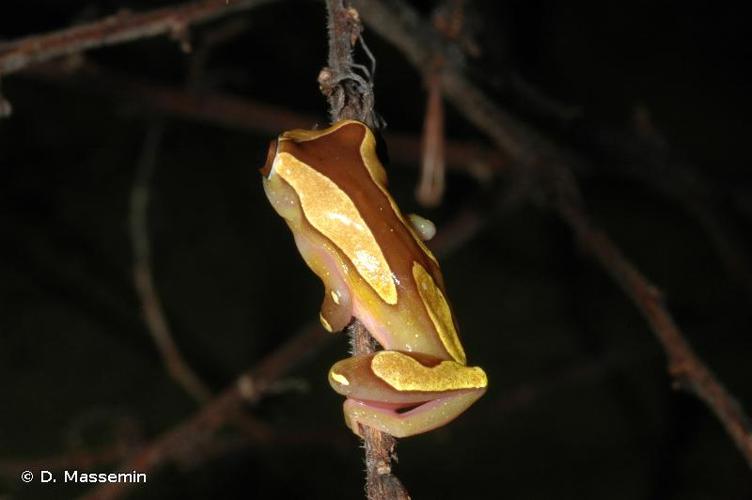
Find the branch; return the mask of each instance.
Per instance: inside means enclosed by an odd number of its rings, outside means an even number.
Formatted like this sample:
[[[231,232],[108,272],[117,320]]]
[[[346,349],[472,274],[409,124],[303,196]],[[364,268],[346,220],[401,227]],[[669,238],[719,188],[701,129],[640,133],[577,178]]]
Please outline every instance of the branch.
[[[125,11],[91,23],[46,34],[36,35],[10,42],[0,43],[0,75],[9,74],[51,59],[84,51],[89,49],[122,43],[149,37],[168,34],[181,39],[185,39],[185,29],[190,25],[202,23],[234,12],[260,6],[273,0],[235,0],[232,4],[225,0],[206,0],[186,5],[181,5],[135,14]],[[655,168],[653,154],[648,150],[639,150],[637,154],[641,164],[648,167],[632,169],[630,165],[622,166],[626,173],[655,184],[665,192],[679,200],[697,219],[706,232],[732,278],[740,284],[752,298],[751,276],[752,271],[741,246],[725,227],[729,222],[720,216],[710,200],[696,194],[683,192],[682,188],[698,174],[685,165],[661,164],[659,168]],[[557,104],[518,78],[512,77],[510,84],[519,95],[528,100],[534,100],[544,112],[553,114],[566,121],[572,117],[573,111]],[[13,109],[0,90],[0,119],[10,115]],[[627,147],[627,156],[634,154],[634,140]],[[743,197],[735,196],[734,200],[743,204]],[[451,162],[451,150],[447,150],[447,160]],[[395,140],[389,139],[393,152]],[[662,176],[657,180],[655,174],[658,170]],[[293,127],[279,127],[277,129],[288,129]],[[613,146],[623,146],[617,141]]]
[[[277,134],[281,130],[300,128],[309,128],[316,123],[321,123],[321,117],[295,112],[288,109],[243,97],[212,91],[196,92],[115,73],[88,63],[67,66],[57,63],[48,63],[22,73],[33,78],[64,85],[75,85],[90,93],[116,99],[119,103],[126,101],[142,108],[147,108],[184,119],[257,134]],[[507,168],[498,152],[479,142],[448,140],[445,145],[445,159],[450,169],[465,172],[484,183],[498,172]],[[414,135],[385,130],[384,136],[392,163],[416,167],[420,164],[421,156],[420,139]]]
[[[305,357],[310,355],[334,337],[322,334],[320,327],[311,325],[292,338],[263,360],[254,368],[239,377],[234,384],[212,399],[200,410],[144,447],[121,467],[122,471],[150,472],[169,461],[173,461],[190,453],[224,425],[232,422],[233,416],[238,414],[244,403],[254,404],[264,395],[274,389],[276,382],[285,376],[287,372]],[[431,246],[438,255],[445,255],[452,252],[480,230],[482,223],[476,213],[473,217],[474,223],[469,224],[465,213],[439,231]],[[86,498],[95,500],[116,498],[125,493],[131,484],[123,483],[117,485],[104,485],[91,492]],[[389,448],[382,446],[370,449],[369,455],[373,457],[374,470],[384,470],[384,454],[376,450]],[[311,438],[303,435],[292,437],[296,440]],[[366,335],[357,335],[359,339],[371,339]],[[382,477],[387,483],[391,477]],[[330,444],[334,440],[328,436]],[[407,498],[398,496],[389,498]]]
[[[630,298],[644,316],[667,355],[669,372],[681,386],[689,389],[713,411],[752,468],[752,425],[740,406],[692,349],[675,323],[654,285],[643,276],[608,237],[593,225],[578,196],[578,188],[571,171],[577,161],[550,141],[495,104],[477,87],[465,77],[461,62],[454,52],[447,51],[436,33],[410,7],[399,1],[364,0],[354,0],[362,15],[372,28],[399,48],[413,65],[420,69],[439,51],[444,51],[448,62],[442,74],[445,95],[467,119],[492,139],[497,146],[530,175],[534,175],[539,184],[553,200],[553,207],[574,232],[580,244],[592,254],[598,262]]]
[[[399,479],[392,473],[391,466],[392,459],[396,460],[396,439],[391,435],[366,426],[361,425],[360,429],[363,437],[363,445],[365,452],[366,476],[366,492],[368,500],[409,500],[409,495]],[[360,321],[354,320],[347,328],[351,341],[352,355],[366,355],[376,351],[377,345],[368,331]]]
[[[240,413],[244,404],[253,404],[268,392],[274,388],[274,383],[283,377],[304,358],[310,355],[331,338],[331,335],[323,335],[319,327],[309,327],[288,340],[254,367],[239,377],[236,382],[206,404],[192,416],[172,429],[168,430],[129,459],[119,470],[126,472],[136,470],[140,472],[148,473],[163,463],[190,453],[194,449]],[[101,500],[117,498],[126,492],[133,483],[108,483],[96,488],[83,498],[90,500]]]
[[[148,222],[149,186],[156,161],[157,152],[163,131],[163,123],[151,125],[147,134],[131,192],[130,203],[130,232],[133,255],[133,277],[135,290],[140,301],[147,329],[155,343],[168,373],[180,386],[198,402],[206,402],[212,394],[207,386],[186,362],[172,336],[154,281],[151,264]]]
[[[358,12],[352,8],[348,0],[327,0],[329,47],[328,66],[320,71],[319,82],[322,93],[326,96],[329,103],[331,120],[335,122],[344,119],[355,119],[365,122],[372,128],[377,128],[378,120],[374,111],[374,103],[372,83],[372,73],[367,73],[367,79],[356,73],[352,53],[353,47],[358,39],[363,43],[361,36],[362,27]],[[368,500],[409,499],[409,495],[399,479],[392,473],[391,464],[392,459],[396,459],[395,451],[396,439],[388,434],[366,426],[360,426],[364,442],[366,470],[366,493]],[[360,320],[355,319],[348,328],[353,355],[364,355],[376,351],[377,344]]]
[[[72,54],[95,48],[119,44],[135,40],[167,34],[180,39],[184,38],[186,30],[190,25],[202,23],[239,11],[251,9],[271,2],[273,0],[203,0],[190,3],[157,9],[140,13],[133,13],[124,10],[116,14],[90,23],[45,34],[31,36],[12,42],[0,43],[0,75],[6,75],[20,70],[28,66],[40,63],[58,57]]]
[[[558,210],[572,228],[581,244],[592,254],[605,270],[619,285],[641,312],[661,344],[668,358],[668,371],[675,382],[675,387],[691,391],[710,408],[725,428],[752,468],[752,423],[739,404],[702,360],[694,351],[671,316],[660,292],[622,253],[618,247],[604,233],[593,226],[584,213],[578,207],[563,205]]]
[[[173,461],[192,452],[225,424],[238,424],[234,419],[244,403],[255,404],[263,395],[274,390],[278,381],[283,378],[292,367],[334,338],[330,335],[323,335],[320,327],[316,325],[306,327],[253,368],[236,379],[235,383],[206,403],[204,407],[145,446],[122,467],[122,471],[150,472],[168,461]],[[430,247],[438,255],[447,255],[459,247],[483,227],[479,214],[464,212],[439,230]],[[93,500],[116,498],[126,492],[129,484],[123,483],[119,485],[106,485],[92,491],[87,498]],[[382,454],[372,448],[371,454],[376,471],[384,470]],[[320,436],[295,435],[291,433],[289,441],[296,443],[303,441],[317,441]],[[324,436],[330,444],[336,441],[334,436]],[[370,336],[360,334],[357,338],[370,341]],[[285,439],[285,434],[274,439],[275,444]],[[381,477],[385,482],[389,482],[391,477]],[[386,498],[408,498],[399,496]]]
[[[514,77],[515,97],[532,91],[538,94],[539,107],[545,115],[554,116],[559,124],[558,130],[580,146],[585,146],[596,157],[605,157],[598,166],[598,171],[583,164],[578,165],[577,174],[605,173],[633,178],[656,190],[682,207],[687,214],[693,218],[704,233],[730,278],[745,291],[748,300],[752,300],[752,267],[741,237],[742,231],[722,210],[724,198],[735,198],[728,186],[721,186],[703,174],[697,167],[673,152],[663,133],[653,121],[650,111],[645,105],[637,105],[634,111],[632,128],[617,131],[604,124],[587,120],[583,113],[576,127],[566,125],[572,118],[563,116],[561,107],[548,98],[519,77]]]
[[[738,202],[743,199],[726,186],[721,186],[706,176],[694,165],[672,152],[669,142],[653,121],[650,111],[645,105],[637,105],[634,110],[632,127],[626,130],[617,130],[598,122],[588,120],[581,107],[564,106],[516,74],[510,73],[507,84],[511,92],[509,99],[527,102],[537,115],[542,116],[555,123],[558,132],[579,146],[584,146],[597,157],[605,157],[598,166],[598,173],[604,172],[633,178],[649,186],[680,205],[697,223],[704,232],[730,278],[745,290],[748,299],[752,299],[752,267],[740,237],[742,231],[720,210],[726,197]],[[595,173],[589,165],[579,164],[577,173]],[[578,125],[572,126],[576,118]]]
[[[419,203],[425,207],[435,207],[441,203],[445,188],[446,146],[444,109],[440,75],[437,69],[428,72],[424,78],[427,91],[426,108],[424,118],[422,141],[421,176],[415,194]],[[438,63],[433,63],[434,67],[438,68]]]
[[[354,62],[352,53],[355,43],[359,41],[366,52],[370,55],[361,37],[362,27],[358,12],[352,8],[347,0],[327,0],[329,53],[328,58],[328,66],[323,68],[319,74],[318,81],[322,92],[329,102],[331,122],[335,122],[344,119],[355,119],[364,122],[373,129],[378,129],[380,124],[374,109],[375,102],[372,83],[373,73],[375,69],[375,60],[372,59],[372,66],[370,70]]]

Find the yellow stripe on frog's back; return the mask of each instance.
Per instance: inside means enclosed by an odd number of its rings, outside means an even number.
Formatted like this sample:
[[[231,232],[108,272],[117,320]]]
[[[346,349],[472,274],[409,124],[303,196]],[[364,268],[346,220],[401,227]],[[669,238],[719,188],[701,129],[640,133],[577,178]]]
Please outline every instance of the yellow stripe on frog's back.
[[[456,361],[464,365],[466,361],[466,356],[458,336],[454,323],[452,314],[448,303],[442,292],[438,287],[430,273],[418,262],[414,262],[412,272],[419,294],[442,343],[450,356]]]
[[[288,153],[280,152],[274,165],[274,171],[295,190],[300,200],[301,207],[306,218],[316,230],[332,241],[351,261],[358,272],[363,278],[386,303],[393,305],[397,303],[397,291],[392,271],[378,243],[353,202],[347,194],[330,179],[305,163],[300,161]]]
[[[428,248],[412,226],[405,218],[401,212],[395,201],[386,189],[386,174],[383,166],[376,155],[376,147],[375,138],[370,129],[366,128],[366,133],[360,147],[360,151],[363,162],[372,179],[388,200],[393,211],[396,216],[410,233],[423,252],[438,266],[438,261],[429,248]]]

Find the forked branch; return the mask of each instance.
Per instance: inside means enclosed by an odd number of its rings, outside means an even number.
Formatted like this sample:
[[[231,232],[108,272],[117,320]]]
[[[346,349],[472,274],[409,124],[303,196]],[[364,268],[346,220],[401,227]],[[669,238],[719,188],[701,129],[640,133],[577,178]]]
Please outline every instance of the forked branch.
[[[740,405],[691,347],[669,312],[655,286],[626,258],[614,242],[593,224],[578,195],[578,187],[572,172],[576,159],[492,101],[465,76],[461,63],[447,50],[447,63],[442,74],[444,94],[467,119],[487,135],[506,156],[520,166],[523,175],[532,176],[541,190],[549,195],[552,206],[573,231],[579,243],[588,251],[629,297],[645,318],[667,355],[669,372],[680,387],[688,389],[704,402],[718,418],[748,463],[752,468],[752,424]],[[354,0],[363,18],[376,31],[402,51],[411,63],[420,69],[445,47],[438,34],[408,5],[398,0],[386,2],[382,0]]]

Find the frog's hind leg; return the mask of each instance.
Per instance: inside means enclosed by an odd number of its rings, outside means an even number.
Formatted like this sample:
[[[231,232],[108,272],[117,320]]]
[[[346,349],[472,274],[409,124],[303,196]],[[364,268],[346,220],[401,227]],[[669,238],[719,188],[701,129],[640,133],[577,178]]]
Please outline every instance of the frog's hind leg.
[[[356,434],[361,434],[360,425],[369,426],[398,437],[404,437],[428,431],[444,425],[462,413],[485,393],[487,382],[485,373],[479,368],[466,366],[451,360],[442,360],[422,354],[393,351],[379,351],[378,353],[353,357],[340,361],[331,368],[329,377],[330,383],[335,390],[348,398],[344,404],[345,421]]]
[[[347,398],[343,406],[346,424],[355,433],[362,437],[361,425],[371,427],[399,438],[405,437],[426,432],[445,425],[462,413],[484,394],[485,389],[456,391],[416,406],[406,411],[387,407],[380,407],[371,403]]]

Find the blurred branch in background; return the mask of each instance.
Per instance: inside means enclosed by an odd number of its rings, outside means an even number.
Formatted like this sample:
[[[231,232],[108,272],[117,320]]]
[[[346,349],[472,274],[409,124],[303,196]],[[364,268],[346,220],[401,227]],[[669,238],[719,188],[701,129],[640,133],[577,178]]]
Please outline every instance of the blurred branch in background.
[[[612,157],[622,159],[608,164],[626,174],[641,179],[682,203],[704,228],[733,279],[743,286],[752,298],[752,268],[728,220],[719,214],[714,200],[718,197],[710,182],[686,162],[667,159],[665,148],[645,139],[645,134],[620,134],[596,124],[588,133],[588,141],[610,152]],[[275,0],[207,0],[137,13],[123,12],[89,23],[44,34],[30,36],[22,39],[0,43],[0,77],[66,55],[76,54],[89,49],[128,42],[154,36],[183,33],[191,25],[209,21],[242,10],[249,10]],[[189,99],[178,91],[146,85],[141,89],[152,96],[152,104],[158,104],[174,113],[245,128],[252,123],[256,124],[254,130],[270,133],[316,123],[309,116],[301,122],[278,109],[264,109],[261,103],[235,101],[230,96],[210,95]],[[533,102],[537,112],[547,114],[567,123],[582,113],[566,108],[541,93],[519,77],[511,77],[509,86],[515,95]],[[390,28],[392,40],[419,67],[428,62],[421,59],[436,56],[434,48],[427,55],[412,41]],[[410,141],[401,136],[388,138],[392,151],[406,151],[411,163],[420,158]],[[732,190],[727,194],[744,214],[749,212],[744,191]],[[425,40],[432,38],[435,47],[446,45],[446,36],[442,30],[443,42],[439,43],[429,24],[421,26],[422,34],[417,36]],[[462,154],[473,150],[458,148],[453,156],[451,144],[447,147],[447,163],[455,167],[462,161]],[[47,68],[46,77],[58,79],[63,75],[53,67]],[[571,166],[579,171],[593,170],[582,162],[576,162]],[[637,129],[645,131],[644,120],[636,120]],[[505,141],[508,151],[514,151],[514,145]],[[599,165],[600,171],[609,172],[610,168]],[[127,86],[132,90],[139,85],[132,82]],[[4,102],[3,109],[10,110],[10,103]],[[257,129],[269,123],[267,131]],[[276,120],[269,120],[275,113],[280,117]],[[456,63],[456,50],[451,58]],[[487,159],[494,155],[481,154]]]
[[[747,294],[747,300],[752,301],[752,266],[749,255],[741,241],[743,232],[721,208],[726,201],[731,201],[739,211],[752,220],[752,212],[748,210],[750,196],[731,187],[720,185],[701,172],[699,168],[672,150],[671,145],[652,118],[650,110],[643,104],[635,105],[630,127],[624,130],[617,130],[607,124],[589,119],[583,107],[567,105],[558,102],[514,72],[509,72],[501,87],[510,102],[523,103],[535,117],[541,117],[572,146],[587,151],[593,162],[578,161],[571,166],[579,176],[604,175],[637,180],[679,205],[699,226],[706,234],[729,278]]]
[[[110,446],[99,449],[80,450],[32,459],[0,459],[0,476],[15,480],[22,471],[63,471],[67,469],[89,470],[112,466],[137,455],[143,448],[122,443],[116,443]],[[178,465],[182,472],[195,470],[213,460],[225,457],[230,454],[245,451],[252,447],[259,448],[259,442],[242,435],[225,435],[215,433],[211,435],[191,437],[180,452],[163,454],[162,459],[151,467],[152,472],[160,467],[170,464]],[[341,449],[350,445],[350,439],[339,429],[333,426],[329,429],[325,428],[308,431],[287,429],[267,442],[262,444],[267,450],[271,447],[297,447],[309,445]],[[119,490],[100,493],[92,491],[88,494],[95,498],[116,498],[129,492],[131,487],[126,486]]]
[[[20,70],[30,65],[37,64],[58,57],[81,52],[87,50],[166,34],[176,39],[186,51],[190,50],[187,34],[188,28],[192,25],[209,21],[238,11],[251,9],[269,3],[274,0],[204,0],[138,13],[132,13],[126,10],[94,22],[68,28],[46,34],[35,35],[11,42],[0,43],[0,75],[6,75]]]
[[[133,270],[134,286],[142,308],[147,329],[158,349],[168,373],[179,385],[199,403],[205,403],[211,396],[210,389],[190,366],[181,353],[174,339],[161,301],[158,294],[151,263],[151,245],[149,235],[148,219],[152,177],[155,170],[159,148],[164,133],[165,123],[163,118],[158,118],[149,125],[137,167],[130,198],[130,234],[134,261]],[[198,47],[192,60],[187,81],[187,88],[199,88],[202,83],[202,77],[212,49],[241,33],[247,26],[245,20],[232,20],[221,27],[206,32],[199,42]],[[250,437],[258,439],[267,438],[270,431],[267,426],[247,415],[241,415],[236,420],[236,424],[249,433]]]
[[[441,203],[445,188],[446,144],[443,101],[440,76],[437,69],[429,71],[424,78],[427,89],[426,109],[425,113],[422,140],[421,176],[416,191],[416,198],[424,207],[435,207]],[[438,68],[438,63],[433,64]]]
[[[138,163],[130,199],[130,232],[133,254],[133,275],[134,285],[142,310],[147,330],[158,350],[164,366],[170,377],[200,404],[205,403],[211,398],[212,394],[208,386],[191,367],[180,351],[172,333],[156,285],[151,264],[151,247],[148,228],[148,211],[150,195],[150,186],[157,159],[158,151],[165,126],[163,120],[159,119],[149,126]],[[238,413],[233,417],[233,423],[251,439],[262,441],[269,439],[271,432],[270,427],[248,414]]]
[[[148,230],[148,209],[150,194],[150,184],[164,127],[163,122],[159,121],[151,125],[148,129],[137,168],[130,199],[130,232],[133,254],[133,274],[134,286],[141,305],[147,329],[157,347],[168,374],[192,397],[201,404],[210,398],[211,393],[208,387],[192,369],[182,355],[171,333],[160,298],[156,289],[151,264],[151,248]]]
[[[216,126],[258,134],[274,135],[283,130],[299,128],[309,128],[323,121],[322,117],[294,112],[288,109],[247,98],[214,91],[193,91],[172,86],[162,85],[115,73],[78,58],[59,63],[47,63],[23,72],[22,75],[62,85],[69,85],[85,89],[93,94],[115,99],[119,102],[151,113],[155,111],[183,119],[212,124]],[[448,140],[445,146],[445,158],[448,168],[465,172],[482,182],[486,182],[506,166],[498,153],[479,142]],[[415,136],[386,130],[384,135],[393,164],[417,167],[421,159],[420,139]]]
[[[213,434],[225,425],[247,405],[256,404],[282,378],[304,359],[313,355],[326,343],[330,341],[333,337],[324,333],[320,327],[309,326],[289,339],[255,366],[237,378],[236,382],[213,398],[191,417],[160,435],[157,439],[140,449],[121,466],[120,471],[129,471],[136,470],[147,473],[164,464],[184,456],[190,456],[197,446],[207,442]],[[117,498],[126,492],[130,483],[111,483],[105,484],[90,492],[85,498],[100,500]]]
[[[415,12],[400,2],[357,2],[364,20],[401,50],[420,72],[437,53],[446,54],[447,64],[441,71],[444,93],[470,121],[490,137],[505,157],[475,144],[447,142],[446,156],[448,167],[464,167],[468,157],[478,158],[477,177],[485,178],[498,171],[515,174],[517,182],[527,180],[534,192],[542,191],[576,235],[580,244],[590,252],[630,297],[648,321],[669,357],[669,371],[681,387],[690,389],[712,409],[747,460],[752,465],[752,428],[743,410],[689,346],[667,310],[659,292],[624,256],[617,246],[592,223],[580,200],[571,171],[592,173],[593,169],[499,107],[465,77],[461,59]],[[86,25],[0,44],[0,76],[26,68],[27,75],[60,81],[70,78],[60,63],[31,67],[55,57],[161,34],[171,34],[185,42],[185,26],[268,2],[261,1],[227,2],[221,0],[199,2],[137,14],[120,14]],[[113,75],[87,64],[75,64],[77,71],[69,81],[115,94],[121,93],[154,109],[189,119],[205,121],[228,127],[272,134],[291,128],[311,126],[317,119],[248,100],[217,93],[196,93]],[[749,268],[745,253],[728,233],[725,222],[714,207],[716,197],[709,182],[685,164],[670,162],[654,148],[642,147],[636,137],[603,135],[592,139],[617,157],[628,151],[630,161],[614,164],[624,173],[628,173],[697,208],[694,213],[708,233],[727,266],[748,287]],[[254,402],[267,390],[275,374],[268,358],[247,376],[208,402],[197,414],[140,450],[122,470],[148,470],[191,451],[192,447],[226,423],[242,407],[245,393]],[[306,333],[289,341],[270,357],[274,363],[288,363],[276,369],[284,371],[330,336]],[[392,156],[400,162],[416,164],[420,156],[419,143],[414,137],[386,135]],[[446,236],[455,245],[472,235],[484,220],[473,211],[462,212],[455,231],[438,233],[436,245]],[[94,492],[92,498],[110,498],[121,494],[110,485]],[[738,194],[735,200],[752,214],[749,203]],[[612,171],[604,164],[596,167],[607,173]],[[112,450],[102,450],[102,455],[108,459]]]
[[[446,181],[446,168],[445,148],[446,142],[444,102],[441,86],[441,72],[444,61],[443,54],[437,54],[423,69],[423,83],[426,90],[426,102],[422,136],[421,176],[416,191],[416,198],[424,207],[434,207],[440,205],[444,193]],[[466,30],[465,13],[465,0],[443,0],[434,8],[432,18],[433,25],[444,38],[471,53],[477,56],[478,48]]]
[[[580,142],[588,151],[593,151],[598,158],[595,166],[581,162],[572,166],[579,174],[607,174],[636,179],[678,204],[690,216],[694,219],[707,236],[728,276],[746,295],[747,301],[752,301],[752,268],[749,255],[740,240],[741,229],[720,209],[725,198],[738,201],[746,198],[720,186],[701,173],[697,167],[684,160],[671,149],[670,145],[653,120],[649,109],[643,105],[637,105],[632,116],[632,127],[624,131],[617,131],[599,123],[579,124],[574,132],[562,131],[574,143]],[[523,79],[517,78],[517,87],[525,85]],[[550,112],[557,113],[555,106]]]
[[[448,61],[442,74],[445,95],[467,119],[490,137],[501,151],[514,161],[523,176],[533,176],[536,188],[542,190],[553,207],[574,232],[579,242],[620,286],[645,317],[668,357],[668,369],[678,386],[692,391],[713,411],[752,468],[752,424],[739,404],[691,348],[668,311],[657,288],[644,277],[605,234],[594,226],[579,196],[579,190],[572,172],[577,159],[494,103],[465,76],[461,62],[446,49],[438,34],[408,5],[397,0],[388,2],[355,0],[361,14],[370,26],[402,51],[413,65],[420,70],[439,52],[445,52]]]
[[[632,135],[614,132],[597,123],[586,132],[586,142],[609,152],[610,161],[599,164],[599,171],[608,172],[614,169],[647,183],[681,204],[702,226],[733,280],[752,298],[752,266],[736,235],[739,231],[718,210],[718,189],[695,168],[685,162],[668,158],[665,143],[657,144],[645,135],[645,120],[636,119],[636,133]],[[167,34],[175,35],[185,40],[186,30],[190,25],[208,21],[242,10],[249,10],[275,0],[208,0],[135,14],[124,12],[87,24],[0,44],[0,77],[61,56],[76,54],[89,49]],[[294,120],[283,125],[266,113],[254,119],[255,112],[265,110],[248,102],[233,102],[233,97],[210,95],[189,99],[197,102],[189,103],[184,96],[153,86],[151,92],[153,101],[184,115],[207,118],[243,126],[248,123],[255,123],[257,127],[270,123],[268,133],[299,127],[308,127],[319,120],[306,120],[304,124]],[[512,76],[508,85],[515,96],[533,103],[536,112],[554,117],[557,121],[569,123],[581,113],[575,109],[565,108],[517,76]],[[730,197],[742,212],[749,214],[745,193],[732,190],[726,196]],[[436,47],[447,44],[446,28],[441,30],[441,44],[427,23],[422,29],[433,36]],[[463,160],[461,154],[455,156],[449,143],[446,152],[446,160],[450,167]],[[400,151],[403,146],[397,142],[404,137],[392,138],[386,135],[392,151]],[[0,117],[10,114],[11,104],[0,98]],[[584,162],[576,162],[571,166],[579,172],[591,170]],[[410,51],[416,56],[415,49],[408,40],[401,50]],[[428,60],[416,63],[420,72],[431,64]],[[62,76],[53,69],[46,76],[53,78]],[[420,155],[410,154],[412,164],[421,159]],[[417,54],[417,57],[437,57],[433,50],[429,56]],[[238,23],[228,29],[232,32],[243,24]],[[235,121],[238,114],[250,120]],[[280,113],[279,122],[284,122],[285,113]],[[412,152],[412,145],[406,145],[406,150]]]
[[[218,457],[259,444],[242,436],[220,436],[216,431],[228,421],[227,417],[231,412],[224,394],[201,410],[155,440],[144,445],[121,442],[97,450],[80,450],[34,459],[0,459],[0,475],[15,479],[21,471],[88,469],[128,460],[121,468],[124,472],[130,467],[138,468],[143,463],[149,464],[145,470],[152,472],[169,463],[179,463],[191,468]],[[495,417],[502,418],[513,412],[525,411],[550,394],[583,383],[596,383],[610,373],[627,369],[644,360],[624,353],[613,353],[588,361],[578,361],[546,375],[507,388],[493,401]],[[305,443],[312,443],[323,446],[346,446],[351,440],[343,431],[330,432],[325,429],[313,432],[287,430],[276,434],[265,446],[298,446]],[[331,336],[324,335],[317,325],[310,325],[310,330],[294,337],[277,351],[277,355],[285,350],[298,356],[305,356],[305,344],[310,342],[321,348]],[[118,498],[130,491],[130,485],[124,484],[117,488],[103,487],[91,491],[86,498],[99,500]],[[247,383],[242,377],[227,392]],[[273,384],[270,378],[266,383]],[[210,412],[211,423],[207,417]]]
[[[324,442],[329,445],[336,442],[343,434],[334,435],[282,430],[267,435],[265,439],[254,438],[247,433],[232,443],[217,443],[217,431],[229,424],[237,425],[237,415],[248,416],[242,407],[255,404],[265,395],[272,393],[285,375],[306,358],[311,357],[336,337],[326,333],[317,323],[303,327],[300,332],[289,339],[272,353],[236,379],[235,383],[211,399],[191,416],[145,445],[118,443],[100,450],[79,451],[34,460],[8,459],[0,461],[0,474],[15,478],[19,472],[25,470],[73,468],[77,464],[111,464],[125,459],[119,470],[151,472],[168,463],[196,463],[243,446],[254,445],[298,445],[305,442]],[[446,256],[464,245],[483,228],[489,214],[482,215],[468,207],[440,229],[429,245],[438,256]],[[130,483],[119,483],[115,485],[106,485],[92,491],[87,498],[94,499],[118,498],[130,489]],[[531,383],[525,383],[518,389],[510,392],[512,399],[504,398],[498,403],[509,410],[519,401],[526,405],[536,397],[521,398],[520,393],[531,394]],[[575,372],[579,373],[584,369],[578,365]]]

